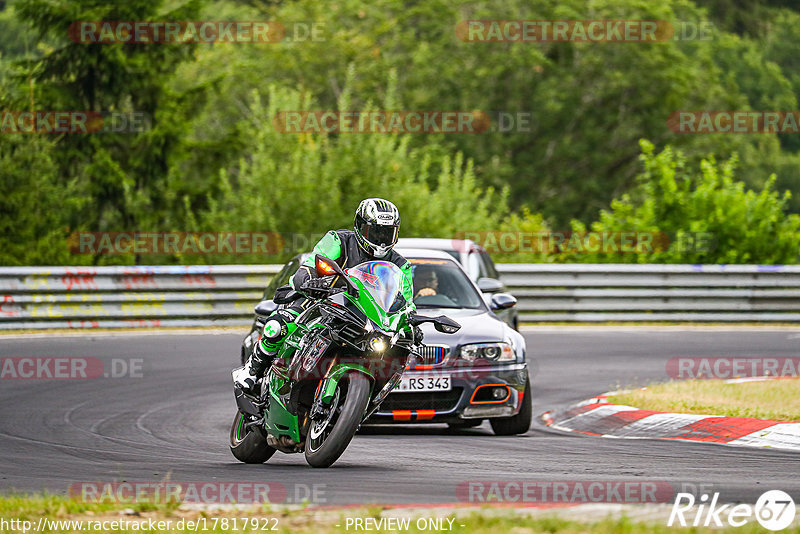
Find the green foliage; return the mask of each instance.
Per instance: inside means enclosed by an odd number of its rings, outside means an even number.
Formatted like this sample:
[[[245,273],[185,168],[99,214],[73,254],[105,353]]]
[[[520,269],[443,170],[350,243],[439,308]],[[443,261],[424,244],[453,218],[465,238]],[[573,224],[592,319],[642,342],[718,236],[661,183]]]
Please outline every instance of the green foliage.
[[[498,261],[796,262],[796,221],[783,212],[800,212],[800,135],[679,135],[667,129],[666,119],[677,110],[792,110],[800,103],[800,10],[793,0],[596,0],[461,2],[442,0],[415,2],[344,0],[328,3],[311,0],[9,0],[0,7],[0,110],[88,110],[144,113],[153,120],[146,131],[123,134],[18,137],[0,134],[2,263],[131,263],[260,262],[278,260],[259,256],[70,256],[65,236],[75,232],[265,231],[304,236],[286,244],[285,254],[305,247],[329,227],[350,227],[353,208],[362,197],[383,195],[394,200],[403,212],[403,235],[455,236],[467,231],[521,236],[607,226],[668,233],[682,245],[652,254],[606,256],[494,248]],[[273,114],[285,109],[369,109],[474,110],[520,114],[530,122],[521,127],[472,135],[288,135],[274,131]],[[649,43],[468,43],[459,39],[455,25],[468,19],[591,20],[641,19],[716,25],[710,39]],[[284,24],[290,37],[281,43],[151,44],[77,44],[66,38],[68,26],[78,20],[276,20]],[[717,238],[713,250],[698,250],[686,240],[707,231]],[[297,30],[315,24],[323,39],[297,39]],[[666,151],[641,155],[638,140],[645,138]]]
[[[531,213],[527,207],[522,209],[520,213],[513,213],[503,221],[498,231],[490,231],[481,233],[476,241],[486,249],[492,256],[495,262],[542,263],[555,262],[558,257],[550,252],[548,244],[549,237],[552,233],[540,213]]]
[[[63,211],[78,210],[86,207],[85,199],[80,193],[74,181],[67,182],[60,186],[56,185],[57,166],[54,161],[52,142],[41,138],[18,134],[14,136],[0,136],[0,238],[0,265],[52,265],[82,263],[79,259],[70,257],[65,242],[71,230],[63,225]]]
[[[15,12],[38,33],[42,42],[51,42],[39,57],[20,60],[22,70],[16,75],[21,83],[28,83],[32,89],[21,109],[137,113],[149,124],[143,131],[62,136],[52,145],[53,159],[58,171],[52,185],[64,189],[75,181],[82,194],[88,197],[87,209],[73,211],[64,206],[59,210],[64,224],[76,230],[141,232],[154,230],[178,209],[168,201],[180,193],[180,182],[166,180],[173,147],[180,145],[188,106],[176,107],[181,95],[171,91],[167,84],[178,64],[191,58],[195,46],[188,44],[163,44],[148,46],[122,44],[91,44],[71,42],[67,38],[69,28],[75,21],[114,20],[191,20],[198,15],[199,2],[193,0],[171,11],[161,11],[162,1],[136,0],[121,2],[99,2],[95,0],[18,0],[14,5]],[[135,257],[105,257],[95,259],[99,262],[135,262]],[[73,258],[72,263],[79,262],[84,258]]]
[[[248,156],[231,169],[221,172],[221,196],[208,199],[209,208],[199,213],[195,229],[199,231],[242,231],[275,232],[284,235],[286,248],[284,256],[309,249],[324,232],[332,228],[352,228],[354,210],[362,198],[374,196],[390,199],[398,206],[402,215],[401,236],[453,237],[460,232],[497,227],[507,212],[506,193],[479,188],[471,162],[458,153],[453,155],[442,152],[432,145],[416,149],[409,148],[410,136],[389,134],[287,134],[276,130],[271,119],[280,111],[316,109],[310,97],[289,89],[271,85],[266,104],[256,92],[249,108],[249,121],[240,127],[249,141]],[[339,110],[349,109],[346,89],[339,101]],[[257,261],[264,258],[238,256],[233,261]],[[208,256],[203,261],[225,261],[231,258]],[[391,109],[391,100],[384,103]]]
[[[685,158],[668,147],[657,155],[651,142],[641,141],[644,172],[639,176],[640,184],[635,190],[612,202],[610,211],[604,210],[590,229],[595,232],[648,232],[665,234],[671,239],[666,247],[656,247],[652,253],[587,254],[562,258],[568,261],[629,263],[754,263],[767,264],[796,263],[800,254],[800,216],[784,212],[790,193],[781,195],[771,190],[776,178],[772,175],[760,192],[746,189],[743,183],[735,180],[736,157],[718,165],[713,157],[702,161],[699,169],[688,167]],[[575,232],[585,232],[585,225],[575,220],[573,224]]]
[[[677,109],[756,109],[763,105],[793,109],[793,97],[785,72],[763,57],[763,44],[716,31],[710,39],[654,43],[468,43],[457,38],[456,24],[467,19],[592,20],[639,19],[702,23],[707,20],[693,2],[682,0],[655,1],[619,0],[587,3],[581,0],[533,3],[522,0],[468,3],[439,0],[407,4],[388,0],[346,0],[329,5],[310,0],[296,0],[265,9],[265,15],[280,21],[315,21],[324,29],[325,40],[292,42],[279,46],[248,47],[237,53],[236,95],[246,87],[263,90],[263,79],[312,91],[321,109],[335,109],[350,64],[356,68],[351,98],[355,108],[383,97],[385,73],[392,68],[398,71],[397,101],[406,109],[473,109],[524,115],[530,123],[506,132],[495,131],[479,135],[454,135],[435,140],[474,159],[476,175],[483,184],[510,188],[512,208],[527,205],[557,227],[564,227],[572,217],[588,222],[614,198],[632,186],[637,171],[638,139],[646,137],[658,145],[672,144],[696,160],[711,152],[724,159],[735,153],[742,154],[741,179],[753,186],[763,185],[764,165],[787,165],[787,173],[796,174],[797,161],[784,159],[776,136],[711,136],[673,135],[666,126],[666,118]],[[432,135],[413,137],[413,146],[430,144]],[[229,60],[229,50],[215,50],[208,53]]]

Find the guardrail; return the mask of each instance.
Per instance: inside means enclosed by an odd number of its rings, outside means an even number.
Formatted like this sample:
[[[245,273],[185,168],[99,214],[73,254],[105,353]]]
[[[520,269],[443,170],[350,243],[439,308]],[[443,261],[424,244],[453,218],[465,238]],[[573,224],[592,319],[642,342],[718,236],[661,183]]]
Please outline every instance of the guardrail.
[[[800,266],[706,265],[547,264],[500,264],[498,268],[507,287],[519,300],[518,307],[521,321],[553,322],[648,321],[731,321],[800,322]],[[281,268],[276,265],[225,265],[218,266],[48,267],[0,267],[0,329],[87,328],[120,327],[165,327],[246,325],[252,321],[253,310],[270,278]]]
[[[519,301],[520,321],[560,322],[579,321],[591,322],[616,321],[728,321],[800,322],[800,266],[720,265],[565,264],[502,264],[497,266],[503,280]]]
[[[282,267],[277,265],[225,265],[218,266],[53,267],[0,268],[0,329],[139,327],[165,327],[245,325],[252,321],[254,305],[259,301],[269,280]]]

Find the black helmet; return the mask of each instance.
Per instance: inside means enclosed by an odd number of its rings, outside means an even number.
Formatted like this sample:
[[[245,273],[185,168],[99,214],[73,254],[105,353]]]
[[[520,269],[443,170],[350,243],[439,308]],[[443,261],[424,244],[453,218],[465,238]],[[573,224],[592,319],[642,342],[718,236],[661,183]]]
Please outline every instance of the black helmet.
[[[362,201],[356,211],[354,227],[359,245],[371,256],[381,258],[385,257],[396,243],[398,238],[400,219],[399,211],[395,205],[389,201],[377,198],[370,198]]]

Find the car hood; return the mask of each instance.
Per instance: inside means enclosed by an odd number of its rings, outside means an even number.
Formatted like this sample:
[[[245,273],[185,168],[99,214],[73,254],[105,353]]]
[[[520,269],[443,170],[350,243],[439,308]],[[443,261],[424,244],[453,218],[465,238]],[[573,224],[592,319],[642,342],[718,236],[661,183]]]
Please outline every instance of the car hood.
[[[507,330],[511,330],[503,322],[488,312],[481,310],[441,308],[419,308],[416,313],[425,316],[433,316],[446,315],[460,324],[461,328],[456,334],[446,334],[438,332],[431,323],[426,323],[421,326],[424,333],[423,344],[434,345],[448,345],[453,348],[460,345],[471,343],[503,341],[508,338]]]

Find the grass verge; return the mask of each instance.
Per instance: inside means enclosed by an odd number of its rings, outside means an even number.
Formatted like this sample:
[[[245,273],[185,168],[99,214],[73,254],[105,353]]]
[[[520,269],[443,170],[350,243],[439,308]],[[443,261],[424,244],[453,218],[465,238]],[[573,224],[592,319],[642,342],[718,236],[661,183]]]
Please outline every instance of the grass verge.
[[[787,422],[800,422],[800,378],[785,378],[781,379],[727,384],[724,380],[708,379],[677,381],[656,384],[608,398],[611,403],[633,406],[641,409],[667,412],[701,414],[766,419]]]

